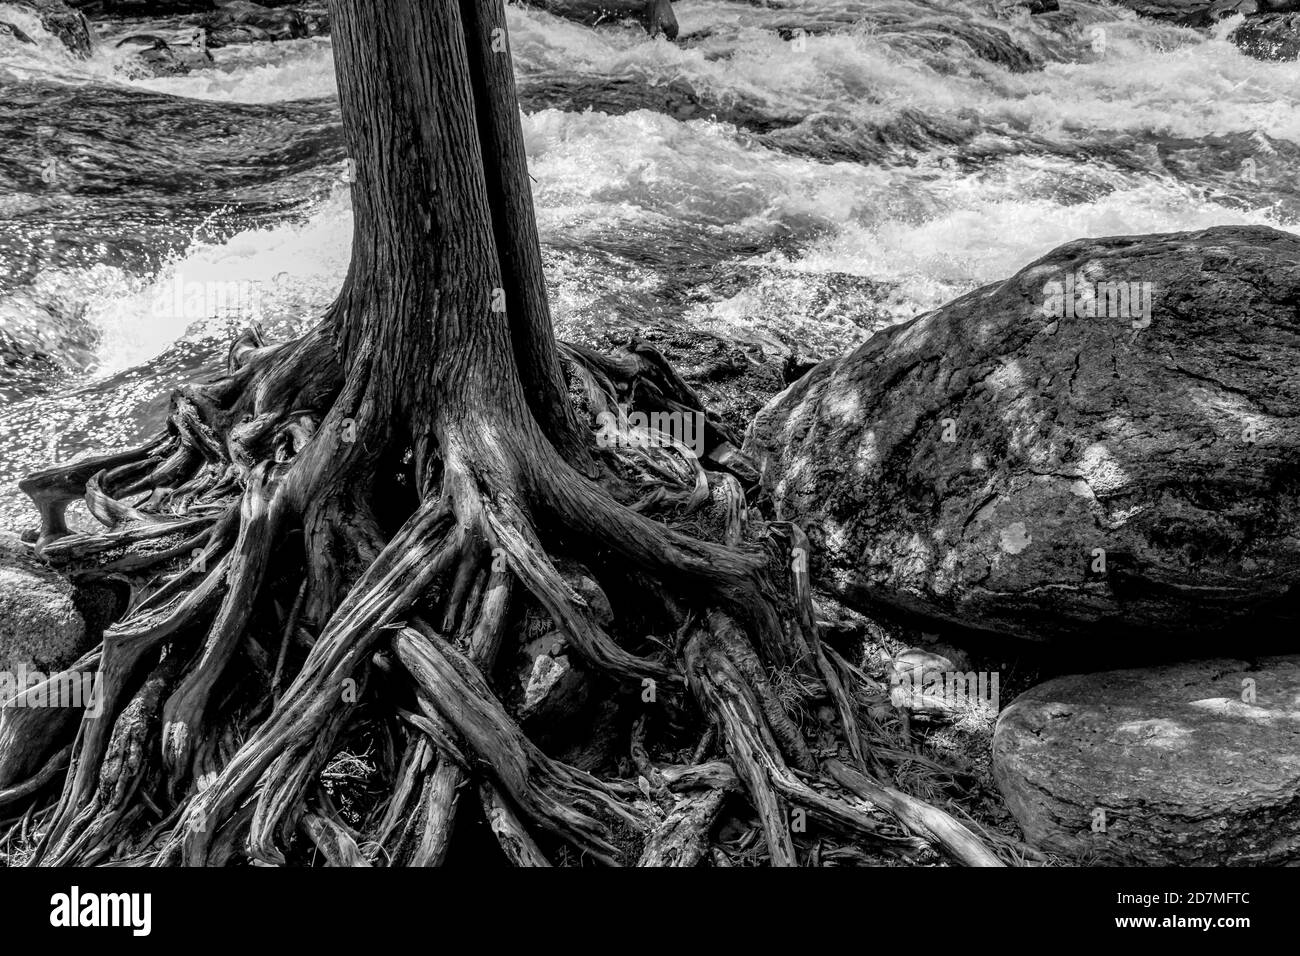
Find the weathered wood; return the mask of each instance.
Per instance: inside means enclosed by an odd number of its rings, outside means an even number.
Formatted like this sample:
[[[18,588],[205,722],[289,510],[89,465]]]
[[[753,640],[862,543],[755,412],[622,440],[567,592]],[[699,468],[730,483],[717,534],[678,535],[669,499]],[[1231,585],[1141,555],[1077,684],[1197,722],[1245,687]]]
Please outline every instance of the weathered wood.
[[[702,860],[707,852],[709,833],[718,816],[726,795],[723,790],[706,790],[692,794],[679,802],[653,830],[638,863],[639,867],[693,867]]]
[[[714,715],[727,751],[762,824],[772,865],[789,867],[798,865],[790,829],[789,807],[780,800],[772,783],[772,775],[786,772],[775,741],[766,727],[760,707],[752,691],[713,635],[700,628],[688,641],[685,654],[692,688],[708,712]]]
[[[914,834],[936,845],[959,862],[967,866],[1000,867],[1005,865],[971,830],[942,810],[876,781],[836,760],[829,760],[824,764],[832,778],[847,790],[860,797],[884,808],[897,817]]]
[[[354,836],[348,829],[332,817],[321,813],[307,813],[302,817],[301,827],[325,858],[329,867],[367,867],[371,865],[361,852]]]
[[[552,865],[528,832],[507,800],[496,787],[486,782],[479,785],[479,794],[485,816],[504,853],[514,865],[522,867],[548,867]]]
[[[408,628],[394,634],[393,645],[404,666],[466,742],[505,793],[527,816],[601,862],[616,866],[622,861],[619,852],[610,841],[612,826],[620,824],[638,831],[642,824],[636,815],[594,778],[551,760],[524,736],[516,723],[509,717],[475,667],[449,645]]]
[[[459,745],[454,756],[444,742],[455,731],[448,728],[447,732],[421,740],[423,747],[412,759],[420,765],[413,778],[419,781],[418,794],[412,802],[410,815],[392,852],[394,865],[417,867],[442,866],[449,852],[460,796],[470,780]],[[448,601],[444,623],[451,628],[460,626],[467,648],[467,657],[478,667],[490,671],[502,644],[506,621],[512,601],[513,587],[509,576],[495,572],[488,577],[481,603],[470,600],[466,589],[454,587]],[[445,725],[425,695],[420,695],[425,718],[436,717]],[[436,765],[431,766],[434,742],[438,743],[440,752]],[[415,625],[424,633],[431,634],[431,629],[418,620]],[[458,582],[465,576],[458,572]],[[409,769],[404,780],[412,775]]]

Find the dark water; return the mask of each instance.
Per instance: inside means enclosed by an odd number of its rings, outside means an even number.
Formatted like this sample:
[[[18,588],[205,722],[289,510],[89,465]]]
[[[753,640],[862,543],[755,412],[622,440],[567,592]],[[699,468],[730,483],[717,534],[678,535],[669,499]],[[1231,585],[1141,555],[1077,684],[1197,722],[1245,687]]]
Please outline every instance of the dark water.
[[[565,337],[595,339],[606,324],[701,328],[766,352],[829,355],[854,346],[882,322],[901,320],[1006,274],[1067,239],[1253,221],[1293,229],[1300,220],[1300,65],[1257,62],[1224,41],[1118,14],[1100,4],[1062,0],[1062,13],[1033,18],[1001,12],[997,3],[888,0],[788,2],[776,8],[710,0],[680,0],[680,42],[649,41],[635,27],[592,30],[533,11],[511,9],[510,24],[555,316]],[[278,337],[306,328],[329,302],[346,270],[351,224],[329,43],[318,40],[218,49],[215,68],[182,78],[127,81],[112,50],[78,62],[34,28],[36,47],[0,40],[0,343],[12,361],[0,369],[0,527],[29,524],[12,481],[44,463],[139,438],[157,424],[170,387],[209,368],[231,335],[254,319]]]

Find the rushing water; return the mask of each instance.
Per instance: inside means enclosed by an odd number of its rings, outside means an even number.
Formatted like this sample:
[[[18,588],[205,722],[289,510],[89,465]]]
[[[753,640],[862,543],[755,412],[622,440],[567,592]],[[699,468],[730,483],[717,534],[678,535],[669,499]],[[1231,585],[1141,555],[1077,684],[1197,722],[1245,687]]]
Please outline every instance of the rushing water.
[[[1252,221],[1300,231],[1300,64],[1252,61],[1224,39],[1144,21],[1102,3],[1061,1],[1062,13],[1032,18],[973,0],[788,0],[777,8],[717,0],[679,0],[680,41],[649,40],[633,26],[592,30],[539,12],[511,7],[509,23],[525,112],[524,125],[556,322],[565,337],[597,341],[609,316],[628,326],[698,328],[763,349],[819,357],[850,348],[884,321],[902,320],[1015,270],[1067,239]],[[79,62],[33,25],[36,47],[0,38],[0,326],[40,340],[42,357],[0,371],[0,526],[28,525],[12,481],[52,460],[139,439],[158,425],[170,387],[211,367],[232,334],[255,318],[275,338],[306,328],[335,294],[347,266],[351,218],[330,45],[322,39],[217,49],[215,68],[178,78],[125,81],[110,50]],[[194,286],[230,288],[230,297],[191,296]]]

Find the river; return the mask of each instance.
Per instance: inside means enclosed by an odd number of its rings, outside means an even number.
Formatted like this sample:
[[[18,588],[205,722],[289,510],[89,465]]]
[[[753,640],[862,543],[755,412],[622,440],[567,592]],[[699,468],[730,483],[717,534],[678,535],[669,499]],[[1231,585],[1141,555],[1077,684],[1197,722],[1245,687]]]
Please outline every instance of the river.
[[[817,358],[847,350],[884,324],[901,321],[1014,271],[1062,242],[1079,237],[1181,230],[1226,223],[1260,223],[1300,232],[1300,64],[1257,62],[1226,41],[1227,23],[1212,36],[1139,19],[1102,3],[1062,1],[1060,15],[1010,15],[989,2],[886,0],[785,2],[780,9],[719,0],[679,0],[679,41],[650,40],[634,26],[591,29],[526,8],[508,11],[553,313],[560,336],[597,343],[611,315],[624,326],[693,327],[758,350]],[[161,422],[169,388],[215,369],[232,335],[255,319],[277,340],[308,328],[340,288],[352,234],[347,172],[328,38],[222,48],[213,68],[182,77],[126,80],[117,69],[122,54],[101,47],[89,60],[74,60],[55,39],[34,30],[35,45],[0,39],[0,327],[42,342],[40,359],[0,367],[0,528],[34,524],[13,481],[46,464],[143,438]]]

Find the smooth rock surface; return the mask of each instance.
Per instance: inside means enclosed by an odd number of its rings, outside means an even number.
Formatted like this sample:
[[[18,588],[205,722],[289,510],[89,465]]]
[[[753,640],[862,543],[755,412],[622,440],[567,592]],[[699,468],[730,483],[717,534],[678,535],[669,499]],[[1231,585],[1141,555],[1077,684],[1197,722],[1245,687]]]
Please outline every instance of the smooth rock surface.
[[[1271,865],[1300,863],[1300,657],[1279,657],[1255,661],[1211,660],[1159,668],[1122,670],[1053,679],[1022,694],[999,717],[992,745],[996,781],[1030,844],[1082,861],[1122,865]]]

